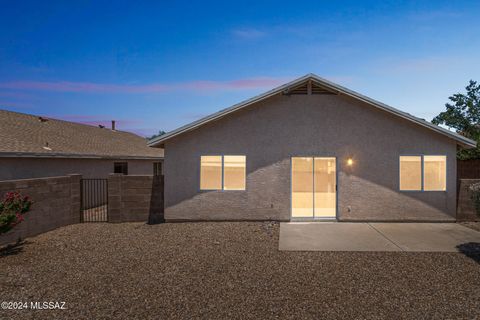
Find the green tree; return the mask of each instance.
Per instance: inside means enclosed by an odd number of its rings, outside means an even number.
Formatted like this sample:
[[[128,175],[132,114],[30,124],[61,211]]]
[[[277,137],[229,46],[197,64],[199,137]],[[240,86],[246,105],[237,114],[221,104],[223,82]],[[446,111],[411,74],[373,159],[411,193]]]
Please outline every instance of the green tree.
[[[480,159],[480,149],[478,145],[480,141],[480,85],[476,81],[470,80],[470,81],[466,88],[466,93],[458,93],[448,98],[452,102],[446,103],[446,111],[442,112],[432,120],[432,123],[438,125],[442,124],[450,128],[454,128],[460,134],[466,137],[477,141],[477,148],[461,150],[457,153],[457,158],[461,160],[474,159]]]
[[[147,140],[150,140],[162,135],[166,133],[165,131],[161,130],[160,131],[159,129],[158,134],[154,134],[151,136],[150,137],[146,137]]]

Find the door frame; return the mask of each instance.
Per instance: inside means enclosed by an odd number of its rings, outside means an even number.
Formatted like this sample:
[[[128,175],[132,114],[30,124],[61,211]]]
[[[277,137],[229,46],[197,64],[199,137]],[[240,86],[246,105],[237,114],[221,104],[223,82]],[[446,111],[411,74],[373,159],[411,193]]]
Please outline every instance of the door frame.
[[[338,175],[338,158],[335,156],[322,156],[300,155],[296,155],[294,156],[290,156],[290,192],[290,221],[338,221],[338,197],[339,189],[338,184],[339,186]],[[313,160],[316,158],[334,158],[335,160],[335,216],[331,217],[315,218],[315,212],[314,208],[315,206],[315,202],[313,202],[313,218],[305,217],[292,217],[292,209],[293,211],[292,203],[293,181],[292,176],[293,178],[293,173],[292,158],[313,158]],[[314,173],[314,161],[313,162],[313,175]]]

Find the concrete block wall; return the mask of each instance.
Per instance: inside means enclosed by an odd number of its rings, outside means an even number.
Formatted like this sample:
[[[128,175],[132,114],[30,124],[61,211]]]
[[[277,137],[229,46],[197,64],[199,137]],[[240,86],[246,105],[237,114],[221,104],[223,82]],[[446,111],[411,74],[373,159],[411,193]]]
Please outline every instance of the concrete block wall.
[[[457,215],[457,221],[480,221],[480,218],[476,211],[473,201],[471,197],[472,195],[468,188],[472,184],[480,182],[480,179],[460,179],[459,182],[458,192]]]
[[[163,176],[136,176],[116,174],[111,174],[108,179],[108,212],[109,222],[127,222],[142,221],[152,223],[156,223],[163,220]]]
[[[59,227],[80,222],[80,183],[81,175],[69,175],[67,176],[31,179],[0,181],[0,197],[4,197],[7,192],[17,191],[24,195],[28,195],[34,202],[30,211],[25,216],[25,220],[8,233],[0,236],[0,245],[17,241],[20,237],[22,239],[52,230]]]

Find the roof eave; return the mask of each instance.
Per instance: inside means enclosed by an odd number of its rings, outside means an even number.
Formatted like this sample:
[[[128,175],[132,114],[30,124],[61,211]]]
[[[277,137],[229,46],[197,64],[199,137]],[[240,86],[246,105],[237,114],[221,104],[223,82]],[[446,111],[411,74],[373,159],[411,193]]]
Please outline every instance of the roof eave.
[[[0,158],[51,158],[88,159],[107,159],[111,160],[115,159],[130,160],[150,160],[163,159],[165,156],[141,156],[119,155],[106,155],[84,154],[60,153],[53,153],[31,152],[0,152]]]

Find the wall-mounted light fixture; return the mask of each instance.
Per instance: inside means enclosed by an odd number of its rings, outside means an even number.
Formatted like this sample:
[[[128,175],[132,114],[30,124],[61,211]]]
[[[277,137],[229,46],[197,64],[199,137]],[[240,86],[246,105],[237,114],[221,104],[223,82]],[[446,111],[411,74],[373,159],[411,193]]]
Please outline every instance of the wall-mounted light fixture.
[[[353,164],[353,159],[352,158],[348,158],[347,160],[347,164],[348,166],[352,166]]]

